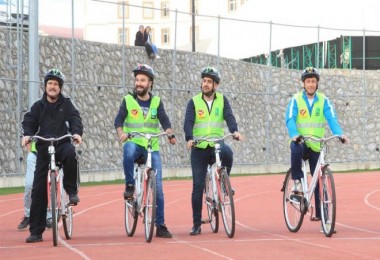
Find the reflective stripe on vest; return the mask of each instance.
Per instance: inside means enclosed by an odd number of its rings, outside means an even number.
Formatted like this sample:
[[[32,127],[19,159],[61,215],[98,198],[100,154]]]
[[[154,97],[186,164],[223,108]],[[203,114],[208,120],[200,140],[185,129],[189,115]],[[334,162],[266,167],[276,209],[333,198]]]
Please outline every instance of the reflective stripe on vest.
[[[159,133],[159,122],[157,112],[158,107],[160,103],[160,98],[156,96],[152,97],[150,105],[149,110],[145,118],[144,117],[143,112],[138,102],[134,99],[132,95],[127,95],[125,98],[126,103],[126,107],[128,114],[124,122],[123,126],[123,130],[125,133],[129,133],[133,131],[138,132],[152,133],[153,134]],[[136,137],[127,140],[147,148],[148,143],[146,139],[142,137]],[[159,143],[157,138],[152,141],[152,148],[155,152],[159,150]]]
[[[295,97],[297,103],[298,109],[298,113],[296,123],[298,131],[301,135],[309,135],[321,138],[324,136],[325,130],[326,121],[323,113],[325,100],[325,96],[322,94],[317,92],[318,101],[314,101],[312,109],[312,114],[310,115],[306,102],[303,97],[303,92],[298,92]],[[320,152],[320,143],[311,140],[307,140],[306,145],[316,152]]]
[[[213,102],[210,115],[208,111],[208,106],[205,101],[202,97],[202,92],[193,98],[195,109],[195,121],[193,129],[193,135],[194,139],[205,138],[218,138],[223,137],[224,133],[224,116],[223,112],[224,106],[224,96],[218,93],[215,93],[216,96]],[[209,145],[213,147],[215,143],[201,142],[195,147],[200,148],[205,148]]]
[[[36,153],[37,152],[36,147],[36,142],[34,141],[32,142],[31,143],[31,150],[29,151]]]

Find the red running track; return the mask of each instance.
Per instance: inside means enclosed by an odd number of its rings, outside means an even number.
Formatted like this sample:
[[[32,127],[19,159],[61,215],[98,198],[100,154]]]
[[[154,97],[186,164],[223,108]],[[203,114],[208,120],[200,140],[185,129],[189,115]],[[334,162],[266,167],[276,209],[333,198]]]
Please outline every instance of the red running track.
[[[306,217],[300,231],[292,233],[287,230],[283,216],[281,187],[284,175],[251,176],[235,177],[231,179],[235,190],[236,224],[236,232],[234,238],[228,239],[221,223],[218,233],[213,234],[208,224],[202,226],[202,234],[194,237],[189,235],[192,224],[190,199],[191,195],[191,180],[164,181],[166,205],[166,224],[173,235],[173,239],[153,238],[152,243],[146,243],[143,232],[142,217],[139,220],[134,237],[127,237],[124,226],[123,185],[109,185],[81,187],[80,194],[81,202],[75,209],[73,238],[66,241],[62,227],[59,231],[60,238],[58,247],[53,247],[51,230],[45,230],[43,242],[32,244],[24,243],[29,231],[18,231],[17,226],[23,214],[23,194],[0,196],[0,255],[2,259],[151,259],[276,259],[380,259],[380,171],[363,173],[335,174],[337,198],[337,233],[330,238],[325,237],[320,231],[320,223],[310,221]]]

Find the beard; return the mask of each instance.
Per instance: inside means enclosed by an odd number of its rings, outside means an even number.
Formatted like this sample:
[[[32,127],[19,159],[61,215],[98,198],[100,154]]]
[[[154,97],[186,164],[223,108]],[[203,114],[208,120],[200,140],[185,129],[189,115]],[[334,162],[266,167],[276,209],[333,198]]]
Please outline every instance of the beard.
[[[139,89],[135,88],[134,92],[139,96],[141,96],[139,97],[145,96],[149,89],[149,87],[143,87],[142,91],[139,87]]]

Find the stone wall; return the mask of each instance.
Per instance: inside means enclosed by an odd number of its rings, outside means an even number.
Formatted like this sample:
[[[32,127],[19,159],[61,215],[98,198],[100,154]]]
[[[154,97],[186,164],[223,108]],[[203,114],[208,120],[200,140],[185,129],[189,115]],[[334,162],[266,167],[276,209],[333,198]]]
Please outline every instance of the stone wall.
[[[233,108],[241,131],[246,137],[244,142],[228,142],[232,145],[235,155],[235,172],[244,173],[285,171],[289,164],[288,136],[285,126],[285,112],[287,104],[293,94],[301,89],[300,71],[277,68],[243,62],[238,60],[227,59],[201,53],[194,53],[169,50],[160,50],[161,59],[156,60],[152,63],[146,56],[145,50],[140,47],[124,47],[117,45],[75,40],[75,63],[71,61],[72,39],[50,37],[40,37],[40,70],[41,80],[47,69],[56,67],[66,74],[64,93],[72,97],[81,112],[85,129],[81,167],[83,180],[96,180],[122,177],[122,169],[121,146],[116,139],[113,123],[123,96],[132,89],[134,79],[131,71],[139,63],[148,63],[152,65],[156,73],[153,93],[160,96],[172,121],[173,127],[180,141],[176,146],[170,146],[163,140],[161,147],[166,176],[189,176],[189,152],[186,148],[183,130],[183,122],[186,104],[190,98],[200,90],[200,71],[202,67],[209,65],[218,67],[223,78],[218,90],[228,97]],[[351,140],[349,145],[334,143],[330,146],[328,161],[333,163],[338,169],[357,169],[380,168],[380,114],[376,112],[380,101],[380,73],[376,71],[332,70],[321,70],[320,91],[326,94],[334,104],[342,127]],[[22,179],[25,168],[19,157],[26,157],[19,147],[20,141],[20,121],[28,106],[28,85],[27,36],[23,38],[23,74],[18,78],[16,41],[10,41],[8,32],[0,31],[0,110],[2,117],[0,124],[0,161],[0,186],[18,185]],[[11,184],[6,180],[10,176],[20,179]],[[75,76],[72,75],[72,64],[75,64]]]

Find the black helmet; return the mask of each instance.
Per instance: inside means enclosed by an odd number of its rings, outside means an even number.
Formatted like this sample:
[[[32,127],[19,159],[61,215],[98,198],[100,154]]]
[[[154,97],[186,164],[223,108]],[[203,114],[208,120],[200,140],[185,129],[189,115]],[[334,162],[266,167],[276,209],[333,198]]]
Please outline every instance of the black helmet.
[[[201,74],[201,78],[208,77],[212,78],[218,85],[220,81],[220,74],[218,70],[212,67],[207,67],[203,69]]]
[[[306,78],[315,77],[319,82],[320,76],[319,71],[312,67],[307,67],[302,73],[301,78],[302,82],[304,82]]]
[[[133,70],[135,78],[138,74],[143,74],[148,76],[152,81],[153,83],[155,75],[153,68],[146,64],[138,64],[136,68]]]
[[[46,73],[44,77],[44,83],[46,88],[47,81],[53,79],[53,80],[57,80],[59,83],[59,87],[62,88],[64,83],[65,76],[64,75],[60,70],[56,69],[51,69]]]

